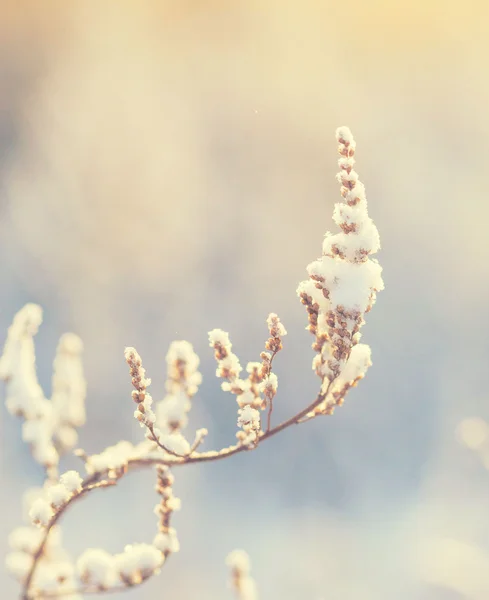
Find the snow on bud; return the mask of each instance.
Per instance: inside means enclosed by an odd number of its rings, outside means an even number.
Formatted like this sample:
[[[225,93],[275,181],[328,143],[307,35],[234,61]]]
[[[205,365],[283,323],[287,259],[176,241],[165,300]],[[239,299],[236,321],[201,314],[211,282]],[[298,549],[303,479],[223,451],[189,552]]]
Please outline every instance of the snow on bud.
[[[32,566],[33,558],[32,556],[23,552],[12,552],[7,554],[6,559],[6,568],[15,578],[19,580],[23,580],[27,575]]]
[[[61,483],[50,486],[47,490],[47,496],[52,506],[56,509],[58,509],[62,506],[69,500],[72,495],[70,491]]]
[[[165,532],[161,532],[156,535],[153,541],[153,545],[159,550],[164,553],[175,553],[180,550],[180,546],[176,532],[175,528],[170,528]]]
[[[210,346],[213,347],[218,344],[223,346],[229,349],[233,348],[229,338],[229,333],[226,332],[220,329],[213,329],[208,333]]]
[[[60,478],[60,482],[64,485],[67,490],[72,493],[76,493],[80,492],[82,488],[82,484],[83,480],[78,472],[74,470],[70,470],[62,474]]]
[[[47,526],[53,516],[53,510],[50,503],[46,499],[42,498],[39,498],[34,501],[30,510],[29,515],[33,523],[40,526]]]
[[[259,411],[253,408],[249,405],[246,405],[238,410],[238,418],[237,423],[239,427],[243,427],[248,426],[254,429],[259,429],[260,425],[260,415]]]
[[[78,577],[85,585],[89,585],[99,587],[103,589],[108,589],[114,585],[117,579],[114,557],[107,552],[101,549],[87,549],[78,559],[76,563],[76,570]]]

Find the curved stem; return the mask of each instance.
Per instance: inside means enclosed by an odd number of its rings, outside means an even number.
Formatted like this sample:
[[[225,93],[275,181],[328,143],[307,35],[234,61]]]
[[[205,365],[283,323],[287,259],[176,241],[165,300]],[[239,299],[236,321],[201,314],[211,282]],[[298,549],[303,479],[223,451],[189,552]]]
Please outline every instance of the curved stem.
[[[151,575],[141,580],[139,583],[128,585],[120,585],[105,589],[89,588],[84,588],[46,592],[38,596],[39,599],[60,598],[64,596],[78,595],[81,594],[85,595],[94,594],[98,594],[105,593],[103,594],[122,592],[138,587],[150,579]]]
[[[247,450],[251,450],[257,447],[262,442],[294,424],[299,424],[302,419],[317,406],[323,402],[331,389],[332,381],[330,381],[325,391],[319,393],[315,400],[303,410],[271,429],[260,434],[256,445],[251,448],[243,445],[236,445],[217,451],[204,452],[182,457],[173,455],[165,458],[146,458],[128,460],[128,469],[140,466],[148,466],[162,464],[172,466],[220,460]],[[33,558],[33,563],[23,585],[22,600],[31,600],[29,593],[31,584],[51,530],[68,508],[75,501],[94,489],[108,487],[115,484],[126,472],[121,472],[116,479],[98,481],[105,473],[95,473],[89,476],[84,480],[81,492],[74,496],[56,513],[47,527],[41,543]],[[134,586],[126,587],[115,590],[81,590],[80,594],[101,593],[108,591],[121,591]],[[41,594],[37,597],[43,598],[55,597],[53,594]],[[60,597],[70,592],[58,593],[56,597]]]
[[[186,464],[215,461],[220,460],[241,452],[254,449],[263,441],[270,438],[280,432],[292,425],[297,424],[310,412],[325,400],[331,388],[333,382],[330,381],[325,391],[319,394],[313,402],[300,412],[271,429],[259,435],[257,444],[251,448],[243,445],[236,445],[225,448],[219,451],[209,451],[200,453],[196,453],[178,460],[172,458],[163,460],[161,459],[136,459],[128,461],[130,466],[159,464],[163,463],[169,466],[177,466]]]
[[[34,555],[32,565],[28,573],[23,586],[22,600],[29,600],[29,590],[34,576],[40,560],[41,559],[50,533],[52,529],[57,523],[61,517],[66,511],[69,506],[92,490],[98,488],[102,488],[109,487],[116,484],[116,480],[109,480],[95,483],[91,482],[90,478],[84,482],[82,489],[79,493],[71,497],[66,503],[53,517],[45,529],[44,535],[40,545]]]
[[[269,403],[267,418],[267,427],[266,432],[268,433],[270,431],[271,427],[271,418],[273,410],[273,397],[271,397]],[[272,374],[272,369],[273,361],[275,357],[279,350],[275,350],[270,358],[268,378],[270,375],[271,372]]]

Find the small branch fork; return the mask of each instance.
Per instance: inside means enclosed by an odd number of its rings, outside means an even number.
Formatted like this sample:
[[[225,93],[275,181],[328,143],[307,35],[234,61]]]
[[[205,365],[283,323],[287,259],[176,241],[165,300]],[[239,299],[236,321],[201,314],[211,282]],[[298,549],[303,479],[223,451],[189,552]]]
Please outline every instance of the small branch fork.
[[[53,517],[45,529],[44,535],[39,547],[33,557],[33,562],[30,570],[27,575],[23,587],[21,600],[28,600],[31,598],[39,598],[46,597],[46,594],[35,595],[33,596],[28,593],[39,562],[42,557],[50,532],[70,506],[75,502],[87,494],[95,489],[105,488],[114,486],[121,475],[116,479],[105,480],[98,482],[89,477],[83,483],[82,490],[68,500],[64,505]],[[68,593],[63,592],[64,596]]]
[[[180,456],[172,453],[167,457],[130,460],[125,470],[120,470],[114,479],[100,480],[102,473],[95,473],[84,480],[81,491],[70,499],[54,516],[46,528],[40,545],[33,557],[33,563],[23,585],[21,600],[37,600],[62,597],[71,594],[89,594],[122,591],[136,586],[121,586],[107,590],[94,589],[89,587],[76,590],[70,590],[52,593],[36,592],[31,592],[30,588],[40,560],[43,555],[48,538],[52,529],[73,503],[94,490],[115,486],[119,479],[127,473],[144,467],[162,464],[172,467],[187,464],[192,464],[220,460],[247,450],[253,449],[261,443],[292,425],[300,423],[304,417],[325,400],[334,382],[330,381],[325,391],[318,394],[315,400],[303,410],[273,428],[261,433],[258,438],[258,443],[251,448],[244,445],[236,445],[225,448],[219,451],[211,451],[199,453],[194,452],[186,456]],[[167,448],[162,448],[167,452]]]
[[[154,429],[153,425],[147,425],[147,428],[151,434],[151,441],[155,442],[157,445],[159,447],[164,451],[174,457],[181,458],[185,458],[185,455],[183,455],[176,453],[160,442],[154,431]]]

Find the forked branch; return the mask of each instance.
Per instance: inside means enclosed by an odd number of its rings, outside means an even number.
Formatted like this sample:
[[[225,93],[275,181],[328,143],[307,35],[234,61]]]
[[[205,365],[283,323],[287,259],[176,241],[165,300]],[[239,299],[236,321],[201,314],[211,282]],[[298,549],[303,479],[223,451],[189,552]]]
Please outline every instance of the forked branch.
[[[298,286],[297,292],[308,313],[308,329],[314,337],[313,369],[320,379],[320,390],[314,401],[280,424],[272,426],[273,403],[278,390],[278,379],[271,367],[287,333],[277,314],[271,313],[267,320],[269,335],[259,361],[247,363],[245,375],[227,333],[219,329],[209,331],[209,344],[213,348],[222,389],[234,396],[237,404],[237,442],[218,451],[198,451],[207,433],[206,429],[196,430],[193,442],[188,441],[184,433],[192,403],[202,379],[198,370],[199,359],[188,341],[176,341],[171,344],[166,358],[168,371],[165,396],[155,404],[148,390],[150,383],[138,352],[133,348],[126,348],[125,356],[130,372],[136,409],[134,415],[145,432],[145,438],[138,446],[123,441],[95,455],[87,455],[82,449],[75,452],[84,461],[87,475],[84,481],[75,470],[58,476],[60,454],[74,447],[77,437],[76,430],[85,420],[84,403],[86,386],[81,365],[81,341],[70,333],[61,338],[55,362],[52,399],[47,400],[37,380],[33,339],[41,320],[41,308],[29,304],[17,314],[10,329],[0,365],[0,377],[7,382],[7,406],[10,412],[24,419],[23,437],[31,446],[34,458],[45,467],[47,477],[43,488],[30,503],[30,518],[33,525],[15,530],[10,539],[13,552],[7,558],[8,567],[22,584],[22,600],[56,598],[76,594],[106,593],[130,589],[141,584],[160,571],[170,554],[179,551],[178,537],[170,522],[171,514],[180,508],[180,500],[173,495],[172,467],[220,460],[254,449],[266,440],[290,427],[323,415],[331,415],[344,401],[346,394],[365,374],[370,364],[370,348],[360,342],[362,324],[383,285],[380,265],[371,257],[380,247],[378,232],[368,213],[364,187],[353,168],[356,145],[347,127],[337,129],[342,202],[335,204],[333,218],[339,229],[336,234],[326,233],[321,257],[307,267],[309,278]],[[151,466],[156,466],[159,503],[155,509],[158,519],[158,530],[151,544],[141,543],[126,547],[121,554],[111,555],[100,549],[86,550],[75,563],[58,560],[51,547],[61,543],[54,540],[61,518],[77,501],[93,491],[113,486],[129,472]],[[254,599],[254,583],[249,574],[249,562],[243,553],[233,553],[229,559],[234,589],[241,600]]]

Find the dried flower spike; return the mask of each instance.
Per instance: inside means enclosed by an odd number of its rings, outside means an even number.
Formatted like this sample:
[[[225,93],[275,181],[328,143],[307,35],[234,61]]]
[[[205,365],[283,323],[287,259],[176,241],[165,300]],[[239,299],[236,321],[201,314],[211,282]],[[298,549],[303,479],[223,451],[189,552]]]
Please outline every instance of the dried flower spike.
[[[318,353],[313,362],[313,368],[321,379],[323,394],[328,390],[321,404],[317,405],[308,415],[331,414],[334,407],[342,403],[346,393],[363,376],[370,363],[370,348],[360,343],[360,329],[364,322],[364,316],[371,308],[378,292],[384,287],[381,275],[382,269],[376,260],[370,257],[380,249],[378,230],[368,215],[364,185],[358,180],[358,175],[353,169],[356,144],[348,127],[340,127],[336,133],[340,153],[338,180],[341,184],[341,192],[344,202],[335,204],[333,219],[340,229],[337,234],[326,233],[322,256],[308,266],[309,280],[301,283],[297,291],[302,303],[306,306],[309,320],[308,330],[316,337],[312,348]]]

